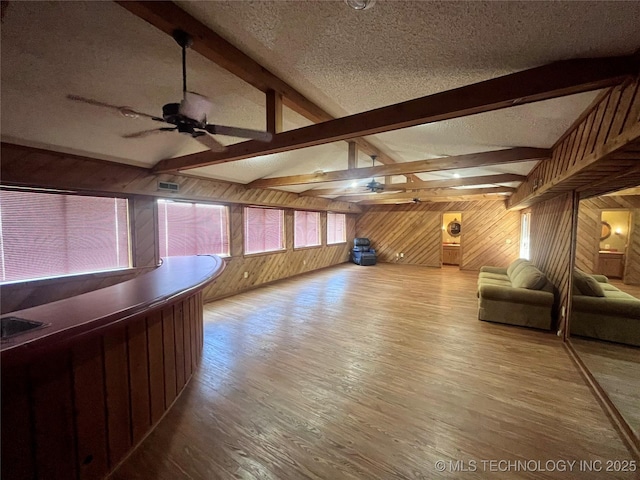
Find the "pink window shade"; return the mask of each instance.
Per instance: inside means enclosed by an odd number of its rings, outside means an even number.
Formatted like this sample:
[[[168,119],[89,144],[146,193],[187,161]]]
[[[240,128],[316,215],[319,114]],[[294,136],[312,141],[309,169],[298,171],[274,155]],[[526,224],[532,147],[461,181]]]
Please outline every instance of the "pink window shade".
[[[257,253],[281,250],[285,248],[284,241],[284,211],[276,209],[257,208],[248,206],[245,210],[245,254]]]
[[[346,218],[345,214],[338,214],[329,212],[327,215],[327,244],[331,244],[340,243],[346,242]]]
[[[1,221],[0,238],[2,281],[13,281],[126,268],[130,266],[127,199],[2,190],[0,194],[0,211]]]
[[[159,239],[160,257],[206,254],[212,254],[225,256],[229,255],[228,207],[217,205],[177,202],[158,200]]]
[[[316,212],[295,211],[294,216],[295,233],[294,236],[294,247],[296,248],[314,246],[320,245],[320,231],[319,227],[320,223],[320,214]]]

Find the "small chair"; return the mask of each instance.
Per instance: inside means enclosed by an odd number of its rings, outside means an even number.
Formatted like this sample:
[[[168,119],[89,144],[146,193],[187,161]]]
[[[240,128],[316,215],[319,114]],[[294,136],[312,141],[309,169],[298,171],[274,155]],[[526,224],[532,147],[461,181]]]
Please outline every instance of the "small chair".
[[[375,265],[377,260],[375,249],[371,247],[371,241],[367,238],[354,238],[354,246],[351,255],[352,260],[355,264],[362,265]]]

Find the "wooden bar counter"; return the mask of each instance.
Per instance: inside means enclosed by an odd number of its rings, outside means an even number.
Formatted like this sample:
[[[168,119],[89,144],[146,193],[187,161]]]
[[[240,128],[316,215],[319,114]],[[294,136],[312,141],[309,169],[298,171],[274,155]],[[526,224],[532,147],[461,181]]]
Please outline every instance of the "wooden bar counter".
[[[103,478],[145,437],[171,406],[190,378],[199,362],[203,345],[202,289],[223,272],[225,262],[214,256],[169,257],[153,271],[122,283],[59,301],[3,315],[42,322],[45,326],[2,340],[0,351],[2,375],[1,475],[3,479],[76,479]]]

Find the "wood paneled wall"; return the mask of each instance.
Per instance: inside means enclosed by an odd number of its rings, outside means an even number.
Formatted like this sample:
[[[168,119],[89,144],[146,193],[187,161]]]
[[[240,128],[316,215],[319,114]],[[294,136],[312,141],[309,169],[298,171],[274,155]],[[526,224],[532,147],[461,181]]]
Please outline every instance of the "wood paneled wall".
[[[124,272],[119,271],[113,272],[103,272],[50,279],[38,280],[2,285],[1,290],[2,296],[0,304],[0,313],[3,314],[75,296],[84,293],[117,284],[134,278],[140,275],[151,271],[153,267],[131,269]]]
[[[234,205],[230,208],[231,258],[226,259],[227,263],[225,270],[214,284],[205,289],[204,294],[205,302],[237,293],[278,280],[349,261],[349,255],[355,234],[355,215],[346,215],[346,243],[331,245],[326,245],[326,213],[321,213],[321,236],[322,246],[298,249],[293,249],[293,210],[285,210],[285,236],[287,247],[286,251],[269,254],[260,254],[244,256],[243,211],[244,207],[240,205]],[[248,277],[244,279],[244,272],[248,272]]]
[[[637,167],[640,159],[640,148],[634,144],[640,136],[640,99],[639,78],[635,78],[607,91],[594,103],[553,147],[551,159],[538,164],[508,201],[510,207],[522,207],[574,190],[580,190],[594,183],[602,184],[603,188],[600,193],[637,185],[640,175],[640,171]],[[615,184],[615,188],[608,188]]]
[[[3,183],[63,189],[78,189],[90,192],[123,194],[131,199],[132,249],[135,265],[154,265],[158,257],[157,232],[157,209],[155,200],[159,197],[176,198],[197,201],[216,201],[230,206],[231,258],[227,259],[227,267],[217,282],[204,291],[205,302],[253,288],[263,284],[347,261],[355,233],[355,214],[362,210],[357,205],[314,197],[305,197],[292,193],[275,190],[250,189],[242,185],[182,175],[154,175],[142,168],[3,143],[1,170]],[[270,254],[243,256],[243,208],[246,204],[286,208],[286,227],[287,251]],[[323,247],[293,250],[293,213],[294,209],[321,211],[323,226],[322,235]],[[347,214],[347,241],[343,244],[326,246],[326,211]],[[158,180],[180,183],[180,194],[169,194],[157,191]],[[248,278],[244,278],[244,272],[248,272]]]
[[[628,246],[625,259],[624,283],[636,285],[640,284],[640,196],[632,195],[610,195],[586,199],[580,202],[578,222],[576,254],[576,266],[588,273],[594,273],[597,267],[599,244],[601,214],[602,210],[625,209],[631,210],[632,215],[632,227],[629,232]]]
[[[2,461],[1,470],[3,479],[102,479],[133,447],[138,444],[172,404],[190,378],[200,360],[203,346],[202,296],[200,292],[162,309],[153,310],[141,317],[135,317],[110,328],[101,334],[89,335],[70,347],[38,355],[32,360],[23,360],[18,364],[2,364]]]
[[[565,311],[569,306],[570,283],[571,279],[572,241],[574,198],[573,194],[569,193],[535,205],[531,209],[531,230],[530,234],[531,246],[531,261],[544,272],[557,289],[557,303],[554,307],[554,316],[558,321],[558,330],[564,329],[564,320],[559,313],[564,305]]]
[[[156,234],[158,227],[157,198],[150,196],[146,196],[136,195],[129,199],[130,207],[130,223],[132,227],[131,232],[132,236],[131,240],[132,246],[132,262],[135,267],[153,267],[158,265],[160,259],[159,254],[159,246],[156,240]]]
[[[377,251],[378,261],[440,267],[442,250],[442,215],[446,212],[462,212],[461,261],[461,269],[478,270],[483,265],[506,266],[519,256],[520,224],[520,213],[507,211],[503,202],[496,201],[472,202],[431,203],[373,206],[358,217],[356,228],[356,237],[369,237]],[[396,253],[404,253],[404,258],[397,258]]]
[[[0,164],[0,173],[3,183],[16,185],[37,186],[49,188],[130,195],[146,195],[156,197],[265,206],[348,213],[358,213],[362,210],[356,204],[315,197],[308,197],[279,190],[247,188],[243,185],[186,175],[173,174],[152,174],[149,170],[139,167],[11,144],[1,143],[2,162]],[[176,182],[181,186],[178,194],[157,191],[158,181]]]

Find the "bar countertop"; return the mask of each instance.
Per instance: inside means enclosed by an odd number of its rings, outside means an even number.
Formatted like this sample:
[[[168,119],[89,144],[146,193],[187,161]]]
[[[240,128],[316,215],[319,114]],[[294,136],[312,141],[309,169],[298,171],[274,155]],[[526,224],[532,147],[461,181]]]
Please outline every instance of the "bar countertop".
[[[9,355],[20,352],[24,353],[50,347],[61,342],[83,335],[95,330],[102,329],[153,308],[157,308],[202,288],[217,278],[224,270],[225,262],[217,256],[199,255],[195,256],[173,257],[165,258],[160,266],[150,272],[130,280],[118,284],[54,302],[5,314],[2,318],[12,317],[45,323],[46,325],[2,340],[0,350],[3,361]]]

